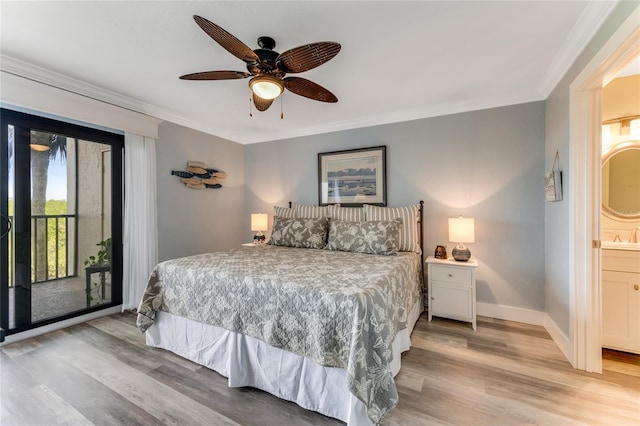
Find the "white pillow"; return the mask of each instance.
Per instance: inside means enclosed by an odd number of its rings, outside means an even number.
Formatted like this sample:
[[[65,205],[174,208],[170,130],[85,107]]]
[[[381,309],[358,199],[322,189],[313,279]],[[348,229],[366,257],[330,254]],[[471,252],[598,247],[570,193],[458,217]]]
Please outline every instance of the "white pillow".
[[[353,208],[341,207],[338,205],[328,205],[328,216],[332,219],[345,221],[352,222],[361,222],[365,221],[365,213],[363,208]]]
[[[294,209],[292,208],[278,206],[274,206],[274,217],[292,218],[296,217]]]
[[[293,209],[296,218],[325,218],[329,216],[327,206],[306,205],[300,204],[294,204]]]

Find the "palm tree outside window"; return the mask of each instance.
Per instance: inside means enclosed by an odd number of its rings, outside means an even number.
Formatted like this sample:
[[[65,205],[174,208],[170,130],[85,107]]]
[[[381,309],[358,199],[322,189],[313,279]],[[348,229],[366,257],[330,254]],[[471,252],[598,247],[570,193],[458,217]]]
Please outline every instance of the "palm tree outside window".
[[[47,203],[47,191],[50,165],[55,161],[66,162],[67,152],[67,138],[63,136],[39,131],[31,131],[31,141],[32,145],[31,156],[31,176],[32,188],[31,213],[34,218],[35,226],[41,230],[36,236],[34,267],[34,282],[45,281],[49,278],[48,245],[46,228],[50,225],[46,215],[67,214],[66,199],[64,203]],[[33,145],[47,147],[49,149],[33,149]],[[59,250],[64,256],[66,251],[54,246],[53,250]]]

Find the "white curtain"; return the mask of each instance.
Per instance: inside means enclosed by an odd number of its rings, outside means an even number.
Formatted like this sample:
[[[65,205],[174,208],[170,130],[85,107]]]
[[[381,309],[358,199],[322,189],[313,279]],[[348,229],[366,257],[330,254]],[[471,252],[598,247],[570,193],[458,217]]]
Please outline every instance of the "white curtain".
[[[149,277],[158,260],[157,233],[157,212],[156,159],[155,142],[153,138],[125,132],[125,184],[123,254],[123,309],[137,309]]]

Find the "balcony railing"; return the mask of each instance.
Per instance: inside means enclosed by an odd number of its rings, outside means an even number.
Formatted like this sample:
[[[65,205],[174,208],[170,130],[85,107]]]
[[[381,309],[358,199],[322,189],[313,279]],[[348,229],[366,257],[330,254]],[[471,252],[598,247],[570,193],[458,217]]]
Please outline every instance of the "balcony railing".
[[[36,283],[49,281],[76,276],[77,269],[75,251],[76,245],[75,234],[76,215],[62,214],[58,215],[31,215],[31,282]],[[8,234],[9,254],[9,287],[13,286],[15,282],[14,260],[15,253],[14,236],[13,231]],[[9,220],[14,220],[11,215]]]

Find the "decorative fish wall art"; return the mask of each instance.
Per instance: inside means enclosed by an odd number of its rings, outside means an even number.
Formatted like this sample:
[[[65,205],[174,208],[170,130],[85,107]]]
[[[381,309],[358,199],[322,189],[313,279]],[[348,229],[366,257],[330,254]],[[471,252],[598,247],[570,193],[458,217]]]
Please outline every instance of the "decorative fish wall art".
[[[221,188],[224,181],[227,177],[226,173],[212,168],[208,168],[203,162],[195,161],[188,161],[186,171],[176,170],[171,170],[171,175],[178,176],[185,186],[192,189]]]

